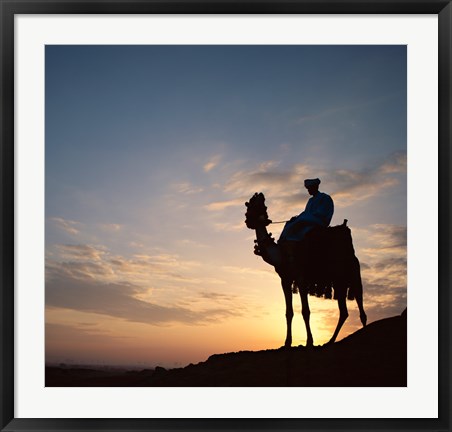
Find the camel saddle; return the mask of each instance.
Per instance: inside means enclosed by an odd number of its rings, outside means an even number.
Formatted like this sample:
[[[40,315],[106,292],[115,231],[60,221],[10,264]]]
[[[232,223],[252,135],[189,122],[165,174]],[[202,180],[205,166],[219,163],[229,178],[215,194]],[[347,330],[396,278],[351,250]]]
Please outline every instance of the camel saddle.
[[[334,297],[336,298],[339,289],[347,289],[351,283],[351,279],[356,273],[353,268],[358,262],[356,258],[352,240],[351,232],[347,224],[347,220],[341,225],[326,228],[322,227],[316,227],[307,233],[304,239],[299,242],[294,242],[294,252],[295,263],[300,263],[299,267],[302,277],[304,288],[308,289],[309,293],[321,297],[331,298],[332,287],[334,287]],[[349,291],[349,298],[354,296]]]

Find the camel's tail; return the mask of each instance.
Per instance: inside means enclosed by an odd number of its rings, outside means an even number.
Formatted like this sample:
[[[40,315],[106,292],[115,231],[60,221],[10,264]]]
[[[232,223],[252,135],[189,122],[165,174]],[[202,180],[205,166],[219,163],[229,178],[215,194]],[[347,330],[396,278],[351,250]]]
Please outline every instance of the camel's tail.
[[[352,300],[356,299],[358,300],[363,298],[363,288],[361,276],[360,265],[358,258],[355,255],[354,257],[351,270],[351,278],[347,299]]]

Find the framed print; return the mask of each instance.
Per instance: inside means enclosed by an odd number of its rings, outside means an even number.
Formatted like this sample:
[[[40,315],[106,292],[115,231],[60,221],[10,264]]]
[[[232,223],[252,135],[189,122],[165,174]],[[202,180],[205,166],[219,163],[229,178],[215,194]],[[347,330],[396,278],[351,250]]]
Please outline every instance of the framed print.
[[[2,243],[2,430],[250,430],[450,430],[450,269],[450,83],[451,7],[448,1],[321,3],[304,2],[36,2],[1,1],[2,40]]]

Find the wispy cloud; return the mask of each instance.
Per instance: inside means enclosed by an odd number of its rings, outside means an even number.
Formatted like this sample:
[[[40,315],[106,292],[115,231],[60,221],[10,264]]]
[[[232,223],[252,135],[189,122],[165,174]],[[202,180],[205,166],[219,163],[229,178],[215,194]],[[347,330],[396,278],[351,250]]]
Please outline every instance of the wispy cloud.
[[[361,248],[359,257],[362,261],[361,269],[364,288],[365,305],[377,317],[383,317],[401,313],[406,306],[407,296],[407,245],[406,226],[376,224],[364,229],[355,230],[358,238],[365,243],[365,247]]]
[[[405,152],[396,152],[381,165],[380,170],[382,174],[405,173],[407,172],[407,156]]]
[[[95,279],[104,283],[116,283],[126,280],[133,284],[144,285],[152,281],[182,280],[189,282],[195,281],[199,282],[199,278],[192,278],[192,270],[199,268],[201,264],[197,261],[193,260],[182,259],[176,254],[159,253],[153,254],[134,254],[128,257],[111,253],[104,245],[87,245],[59,244],[52,247],[52,259],[48,258],[46,264],[46,268],[49,275],[56,271],[64,271],[74,277],[82,279],[86,278]]]
[[[121,230],[122,229],[122,225],[120,224],[108,223],[104,223],[106,224],[101,224],[100,227],[103,231],[112,232],[117,232]]]
[[[286,196],[290,195],[290,186],[298,183],[298,189],[302,184],[304,177],[308,175],[309,171],[309,166],[301,164],[294,165],[289,169],[280,169],[278,161],[267,161],[253,168],[236,172],[229,179],[224,186],[225,193],[232,193],[243,196],[247,196],[251,193],[265,191],[272,194],[276,194]]]
[[[268,267],[268,269],[263,270],[259,268],[240,267],[236,266],[222,266],[222,270],[223,269],[231,273],[243,275],[250,275],[254,277],[268,278],[270,273],[270,275],[274,275],[275,273],[272,267]]]
[[[198,287],[225,285],[223,280],[207,276],[200,272],[200,263],[192,260],[184,260],[173,254],[136,254],[128,258],[112,254],[105,246],[82,245],[57,245],[52,259],[46,258],[46,305],[56,307],[101,314],[136,322],[159,325],[171,323],[200,324],[217,321],[241,314],[244,306],[239,302],[233,307],[219,304],[219,296],[214,295],[210,296],[196,294]],[[187,296],[186,289],[189,284],[197,288]],[[202,304],[192,300],[197,297],[203,300]],[[163,286],[154,292],[151,287]]]
[[[212,156],[203,166],[204,172],[209,172],[215,168],[219,163],[221,159],[221,155],[214,155],[216,156]]]
[[[61,271],[57,273],[55,271],[46,279],[46,304],[50,306],[100,314],[122,319],[133,322],[138,322],[155,325],[173,323],[198,324],[221,319],[234,315],[234,312],[228,309],[217,308],[210,310],[197,311],[178,306],[165,306],[136,298],[136,294],[142,291],[140,287],[126,282],[122,283],[103,283],[94,279],[86,279],[75,278],[68,272]]]
[[[234,207],[245,204],[242,198],[237,198],[230,200],[213,202],[206,205],[205,208],[210,211],[221,211],[227,208],[232,207]]]
[[[288,168],[280,168],[279,161],[269,161],[247,170],[243,170],[233,173],[223,186],[223,192],[229,199],[214,201],[205,206],[209,211],[222,211],[229,207],[243,206],[245,200],[249,198],[254,192],[264,192],[281,214],[295,208],[301,208],[306,202],[308,197],[303,187],[303,179],[310,177],[320,177],[327,190],[332,196],[337,207],[346,207],[377,196],[386,190],[399,184],[400,180],[398,175],[406,173],[406,152],[397,152],[390,155],[380,163],[361,170],[342,169],[328,170],[319,167],[313,173],[313,167],[306,164],[295,164]]]
[[[184,238],[179,240],[178,239],[178,243],[184,246],[188,246],[192,248],[210,248],[211,246],[207,244],[200,241],[194,239]]]
[[[407,239],[407,227],[405,226],[390,224],[373,224],[366,228],[359,228],[354,230],[361,240],[362,242],[361,252],[366,256],[366,260],[370,260],[374,258],[378,258],[382,256],[395,258],[406,257]]]
[[[55,246],[56,250],[58,251],[61,258],[65,259],[74,260],[80,259],[99,262],[106,253],[106,249],[102,246],[98,246],[83,244],[60,244]]]
[[[79,234],[81,227],[82,224],[79,222],[62,218],[60,217],[54,217],[50,219],[55,223],[58,228],[62,230],[68,234],[75,236]]]
[[[213,226],[216,231],[225,232],[234,232],[241,231],[245,230],[245,226],[243,222],[244,221],[242,221],[234,223],[222,222],[220,222],[214,223]]]
[[[178,194],[187,195],[191,195],[200,193],[204,191],[204,187],[196,186],[194,185],[189,182],[181,182],[179,183],[175,183],[171,185],[171,188]]]
[[[379,165],[358,171],[350,170],[337,170],[330,173],[325,172],[324,177],[331,186],[335,201],[339,205],[348,206],[358,201],[363,201],[378,195],[384,191],[399,184],[400,180],[395,174],[402,174],[406,173],[406,152],[397,152],[392,154]]]

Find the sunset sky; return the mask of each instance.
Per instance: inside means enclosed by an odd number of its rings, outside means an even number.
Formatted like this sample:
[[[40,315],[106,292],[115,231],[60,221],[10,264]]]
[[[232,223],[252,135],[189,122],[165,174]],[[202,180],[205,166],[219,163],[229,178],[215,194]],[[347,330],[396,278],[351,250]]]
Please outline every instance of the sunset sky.
[[[254,232],[244,226],[245,203],[256,191],[265,193],[270,218],[281,222],[302,211],[309,197],[303,186],[304,178],[321,177],[320,190],[331,195],[336,205],[332,226],[348,219],[362,268],[364,302],[369,322],[401,313],[406,306],[406,155],[407,81],[406,46],[61,46],[46,46],[45,92],[46,258],[46,362],[55,362],[177,367],[206,360],[209,355],[223,352],[278,348],[285,339],[285,305],[279,278],[272,267],[253,254]],[[315,345],[330,339],[338,318],[337,302],[310,297],[311,319]],[[306,335],[298,295],[294,297],[293,345],[305,344]],[[348,302],[350,316],[338,339],[361,327],[355,302]],[[269,227],[277,238],[282,224]]]

